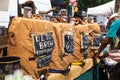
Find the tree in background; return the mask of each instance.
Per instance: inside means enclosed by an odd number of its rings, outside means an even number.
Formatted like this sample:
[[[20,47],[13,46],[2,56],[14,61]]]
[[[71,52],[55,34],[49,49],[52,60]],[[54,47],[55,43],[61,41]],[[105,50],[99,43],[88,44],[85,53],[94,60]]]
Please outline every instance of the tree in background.
[[[86,11],[87,9],[88,8],[98,6],[106,3],[111,1],[113,0],[77,0],[78,4],[79,11]],[[69,4],[69,0],[65,0],[63,1],[67,4]]]

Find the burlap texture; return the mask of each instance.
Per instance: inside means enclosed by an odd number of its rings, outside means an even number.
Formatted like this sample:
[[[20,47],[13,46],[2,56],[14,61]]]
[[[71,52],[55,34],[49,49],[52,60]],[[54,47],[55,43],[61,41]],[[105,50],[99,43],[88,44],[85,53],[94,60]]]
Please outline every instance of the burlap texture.
[[[58,70],[62,70],[66,69],[71,62],[78,62],[83,61],[83,52],[80,51],[81,47],[80,40],[80,32],[84,32],[86,34],[89,32],[96,31],[94,32],[99,33],[99,29],[97,24],[94,24],[74,26],[70,24],[64,23],[54,23],[47,21],[34,19],[20,18],[14,18],[10,26],[9,31],[9,37],[8,52],[8,56],[17,56],[21,58],[21,64],[23,71],[24,69],[25,74],[29,74],[32,75],[35,80],[36,80],[40,77],[39,76],[38,72],[44,70],[42,69],[47,69],[49,68]],[[43,34],[48,32],[52,32],[53,34],[54,41],[55,45],[55,48],[53,49],[51,62],[50,63],[49,65],[38,69],[36,64],[36,60],[32,61],[29,61],[30,56],[31,57],[34,57],[34,53],[33,46],[32,42],[31,33],[36,33]],[[66,32],[73,32],[74,38],[74,51],[72,54],[68,55],[64,55],[63,52],[63,37],[62,33],[65,31]],[[57,76],[56,77],[60,75],[61,76],[61,80],[72,80],[72,79],[77,77],[78,76],[82,73],[82,69],[81,66],[73,66],[68,74],[64,75],[62,74],[58,74],[50,73],[50,76],[47,78],[50,80],[55,80],[51,78],[55,76]],[[91,36],[90,40],[92,41],[92,35],[89,36]],[[76,73],[78,74],[75,74]]]
[[[76,66],[72,65],[69,73],[68,74],[68,80],[73,80],[79,76],[83,73],[83,68],[80,66]]]
[[[76,30],[79,30],[79,34],[78,34],[80,41],[79,42],[81,42],[81,37],[82,39],[81,34],[82,33],[86,34],[84,35],[89,35],[89,41],[90,41],[88,50],[88,54],[87,58],[92,58],[93,57],[93,53],[91,49],[92,48],[92,44],[93,40],[95,34],[100,34],[100,26],[96,23],[92,23],[94,24],[88,24],[75,26],[79,28]],[[81,49],[81,46],[80,47],[81,52],[83,55],[84,50]],[[80,45],[82,44],[80,43],[78,44]]]
[[[61,53],[62,55],[62,50],[61,46],[62,42],[61,43],[62,39],[61,41],[62,37],[61,39],[61,32],[60,34],[61,30],[60,25],[62,24],[53,23],[53,26],[55,31],[56,37],[56,43],[57,41],[56,45],[59,47],[57,49],[59,50],[54,53],[52,53],[52,60],[49,66],[51,69],[61,70],[65,70],[68,66],[70,62],[66,63],[64,59],[60,56],[62,56]],[[69,57],[69,60],[66,61],[68,61],[72,58]]]
[[[87,24],[83,25],[80,25],[76,26],[78,31],[79,31],[78,35],[79,39],[80,50],[79,48],[80,52],[80,54],[84,55],[85,50],[82,49],[81,41],[82,39],[82,35],[81,37],[82,33],[85,35],[89,35],[89,28]],[[83,67],[82,73],[81,74],[85,72],[93,66],[93,62],[91,57],[89,61],[88,56],[85,63],[85,65]],[[89,53],[88,54],[89,56]],[[84,57],[83,56],[83,58],[84,58]]]
[[[80,66],[76,66],[72,65],[70,71],[69,72],[64,74],[58,73],[49,73],[49,78],[48,76],[47,80],[73,80],[79,76],[83,73],[82,70],[83,72],[83,68]]]
[[[58,51],[58,47],[57,43],[56,36],[54,29],[54,27],[51,22],[46,21],[33,19],[21,18],[14,18],[11,25],[10,24],[9,33],[13,36],[9,36],[9,41],[10,39],[8,47],[8,56],[19,56],[21,59],[21,65],[23,69],[24,69],[26,73],[32,75],[35,79],[35,80],[39,78],[39,76],[38,72],[44,69],[48,69],[48,66],[46,66],[42,68],[38,69],[36,64],[36,60],[34,61],[29,61],[30,56],[31,57],[34,57],[34,53],[33,46],[32,42],[31,33],[39,33],[43,34],[48,32],[52,32],[53,34],[54,41],[55,45],[55,47],[52,53],[52,59],[50,65],[51,68],[56,69],[63,69],[62,65],[61,64],[62,61],[61,60],[59,57]],[[14,34],[14,37],[13,35]]]
[[[81,25],[77,26],[74,26],[74,34],[75,42],[74,40],[75,46],[75,51],[73,55],[74,59],[73,62],[79,62],[84,60],[83,53],[82,51],[81,53],[81,38],[80,33],[83,32],[83,28],[84,30],[83,26],[85,25]]]
[[[68,80],[68,79],[67,75],[66,75],[59,73],[50,73],[49,78],[48,76],[47,80]]]
[[[92,58],[94,55],[92,48],[93,47],[92,44],[94,37],[95,34],[100,34],[100,26],[96,23],[92,23],[94,24],[87,24],[88,26],[89,37],[90,43],[88,50],[88,58]]]
[[[36,79],[39,77],[35,75],[36,73],[36,68],[35,61],[29,61],[29,57],[34,55],[33,52],[32,41],[30,37],[30,31],[32,28],[33,27],[28,19],[18,18],[14,18],[10,26],[9,31],[9,37],[8,52],[8,56],[17,56],[21,58],[21,63],[20,63],[23,68],[24,69],[26,73],[31,75]]]
[[[93,67],[93,59],[91,58],[87,58],[86,61],[85,65],[84,65],[82,73],[84,73],[92,67]]]
[[[85,24],[88,26],[88,30],[90,45],[89,43],[88,53],[86,61],[86,63],[83,68],[83,74],[85,72],[95,65],[96,64],[92,62],[95,61],[99,62],[99,59],[93,59],[94,55],[94,53],[92,49],[93,46],[92,45],[93,39],[95,34],[100,34],[100,26],[96,23],[92,23],[94,24]]]
[[[64,55],[66,56],[62,55],[64,56],[62,57],[64,61],[68,64],[72,62],[76,62],[83,61],[83,57],[81,53],[80,52],[80,45],[79,44],[80,40],[78,36],[79,34],[76,28],[78,28],[70,24],[60,24],[60,25],[61,33],[60,31],[61,35],[61,38],[57,40],[61,41],[60,42],[60,48],[62,48],[61,50],[63,49],[63,41],[62,38],[63,38],[62,33],[65,32],[73,32],[74,40],[74,52],[73,53],[69,55]],[[61,51],[61,52],[62,52],[63,51]]]
[[[92,24],[79,25],[77,26],[79,31],[79,33],[83,33],[87,35],[88,33],[89,37],[89,42],[90,40],[89,46],[87,52],[88,52],[85,65],[83,67],[82,73],[84,73],[85,72],[93,66],[94,66],[93,62],[93,58],[94,54],[92,48],[91,50],[92,46],[92,42],[95,34],[100,34],[100,26],[96,23]],[[81,49],[81,46],[80,49],[80,53],[83,54],[84,54],[84,50]],[[81,34],[78,35],[79,37],[81,43],[81,37],[82,39]],[[82,43],[78,44],[81,45],[81,44]],[[100,61],[98,60],[97,60],[98,62]]]
[[[89,35],[88,30],[88,25],[79,25],[75,27],[78,27],[79,34],[78,32],[79,39],[80,41],[79,40],[80,48],[81,49],[79,49],[82,54],[83,54],[84,50],[82,50],[82,45],[81,44],[82,38],[82,34],[87,35]]]
[[[64,23],[61,23],[57,24],[53,24],[56,25],[56,31],[58,43],[59,49],[59,55],[64,62],[63,66],[64,65],[67,67],[70,63],[74,62],[78,62],[83,61],[83,56],[80,52],[80,44],[79,31],[78,27],[76,27],[70,24]],[[51,73],[50,72],[50,77],[49,75],[48,80],[72,80],[77,77],[82,73],[82,67],[80,66],[71,66],[70,70],[71,71],[65,74],[61,74],[55,73],[57,74]],[[68,55],[64,54],[63,51],[64,47],[63,44],[64,46],[63,41],[63,34],[64,32],[69,33],[69,32],[73,32],[74,38],[74,52],[72,54]]]

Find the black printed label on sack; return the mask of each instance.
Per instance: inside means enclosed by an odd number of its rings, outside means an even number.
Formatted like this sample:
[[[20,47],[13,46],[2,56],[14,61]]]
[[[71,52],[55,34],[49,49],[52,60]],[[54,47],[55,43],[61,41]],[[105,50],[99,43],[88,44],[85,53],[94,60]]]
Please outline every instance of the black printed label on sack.
[[[34,52],[36,56],[39,56],[52,53],[52,49],[53,50],[55,46],[52,34],[50,31],[49,33],[43,34],[33,34],[32,36],[34,47]]]
[[[49,55],[45,55],[42,57],[38,57],[37,62],[37,67],[40,68],[46,66],[50,63],[52,54],[47,54]]]
[[[97,34],[99,35],[94,35],[93,46],[95,47],[99,47],[99,43],[100,44],[102,38],[101,35]]]
[[[74,38],[73,34],[64,34],[64,53],[71,54],[73,53],[74,49]]]
[[[82,34],[81,40],[82,38],[81,43],[81,47],[83,50],[87,50],[89,46],[89,35],[86,35]]]

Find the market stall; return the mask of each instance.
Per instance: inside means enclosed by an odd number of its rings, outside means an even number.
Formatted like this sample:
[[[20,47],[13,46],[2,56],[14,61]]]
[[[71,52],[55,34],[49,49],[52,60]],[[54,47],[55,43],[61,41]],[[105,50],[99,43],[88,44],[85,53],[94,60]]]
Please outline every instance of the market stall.
[[[61,79],[62,80],[72,80],[85,72],[93,66],[95,65],[90,65],[87,63],[91,63],[93,62],[92,59],[93,56],[85,57],[84,55],[84,51],[90,51],[93,42],[89,42],[90,38],[95,38],[94,37],[93,34],[100,34],[100,29],[98,25],[96,24],[90,24],[74,26],[74,25],[66,23],[54,23],[49,21],[36,19],[31,19],[27,18],[17,17],[18,18],[13,18],[13,19],[9,28],[8,34],[9,34],[8,52],[8,56],[16,56],[21,58],[20,60],[21,68],[24,72],[24,75],[28,74],[31,75],[35,80],[39,79],[43,74],[48,80],[54,80],[57,78]],[[86,53],[89,54],[91,54],[91,52]],[[90,36],[92,37],[87,37]],[[93,39],[91,40],[94,41]],[[87,61],[89,62],[84,62]]]

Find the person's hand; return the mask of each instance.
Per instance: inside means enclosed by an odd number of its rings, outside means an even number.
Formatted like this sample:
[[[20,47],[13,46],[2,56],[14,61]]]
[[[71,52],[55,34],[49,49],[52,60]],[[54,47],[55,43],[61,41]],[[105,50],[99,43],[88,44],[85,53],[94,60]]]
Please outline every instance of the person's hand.
[[[109,53],[109,57],[118,62],[120,62],[120,52],[116,53]]]
[[[98,50],[93,50],[94,56],[96,59],[98,56]]]
[[[102,58],[104,55],[104,53],[102,52],[97,56],[100,58]]]
[[[99,55],[98,50],[94,50],[93,53],[94,53],[94,57],[97,58],[101,58],[105,55],[104,54],[102,51]]]
[[[53,7],[52,10],[55,11],[57,10],[56,7]]]

